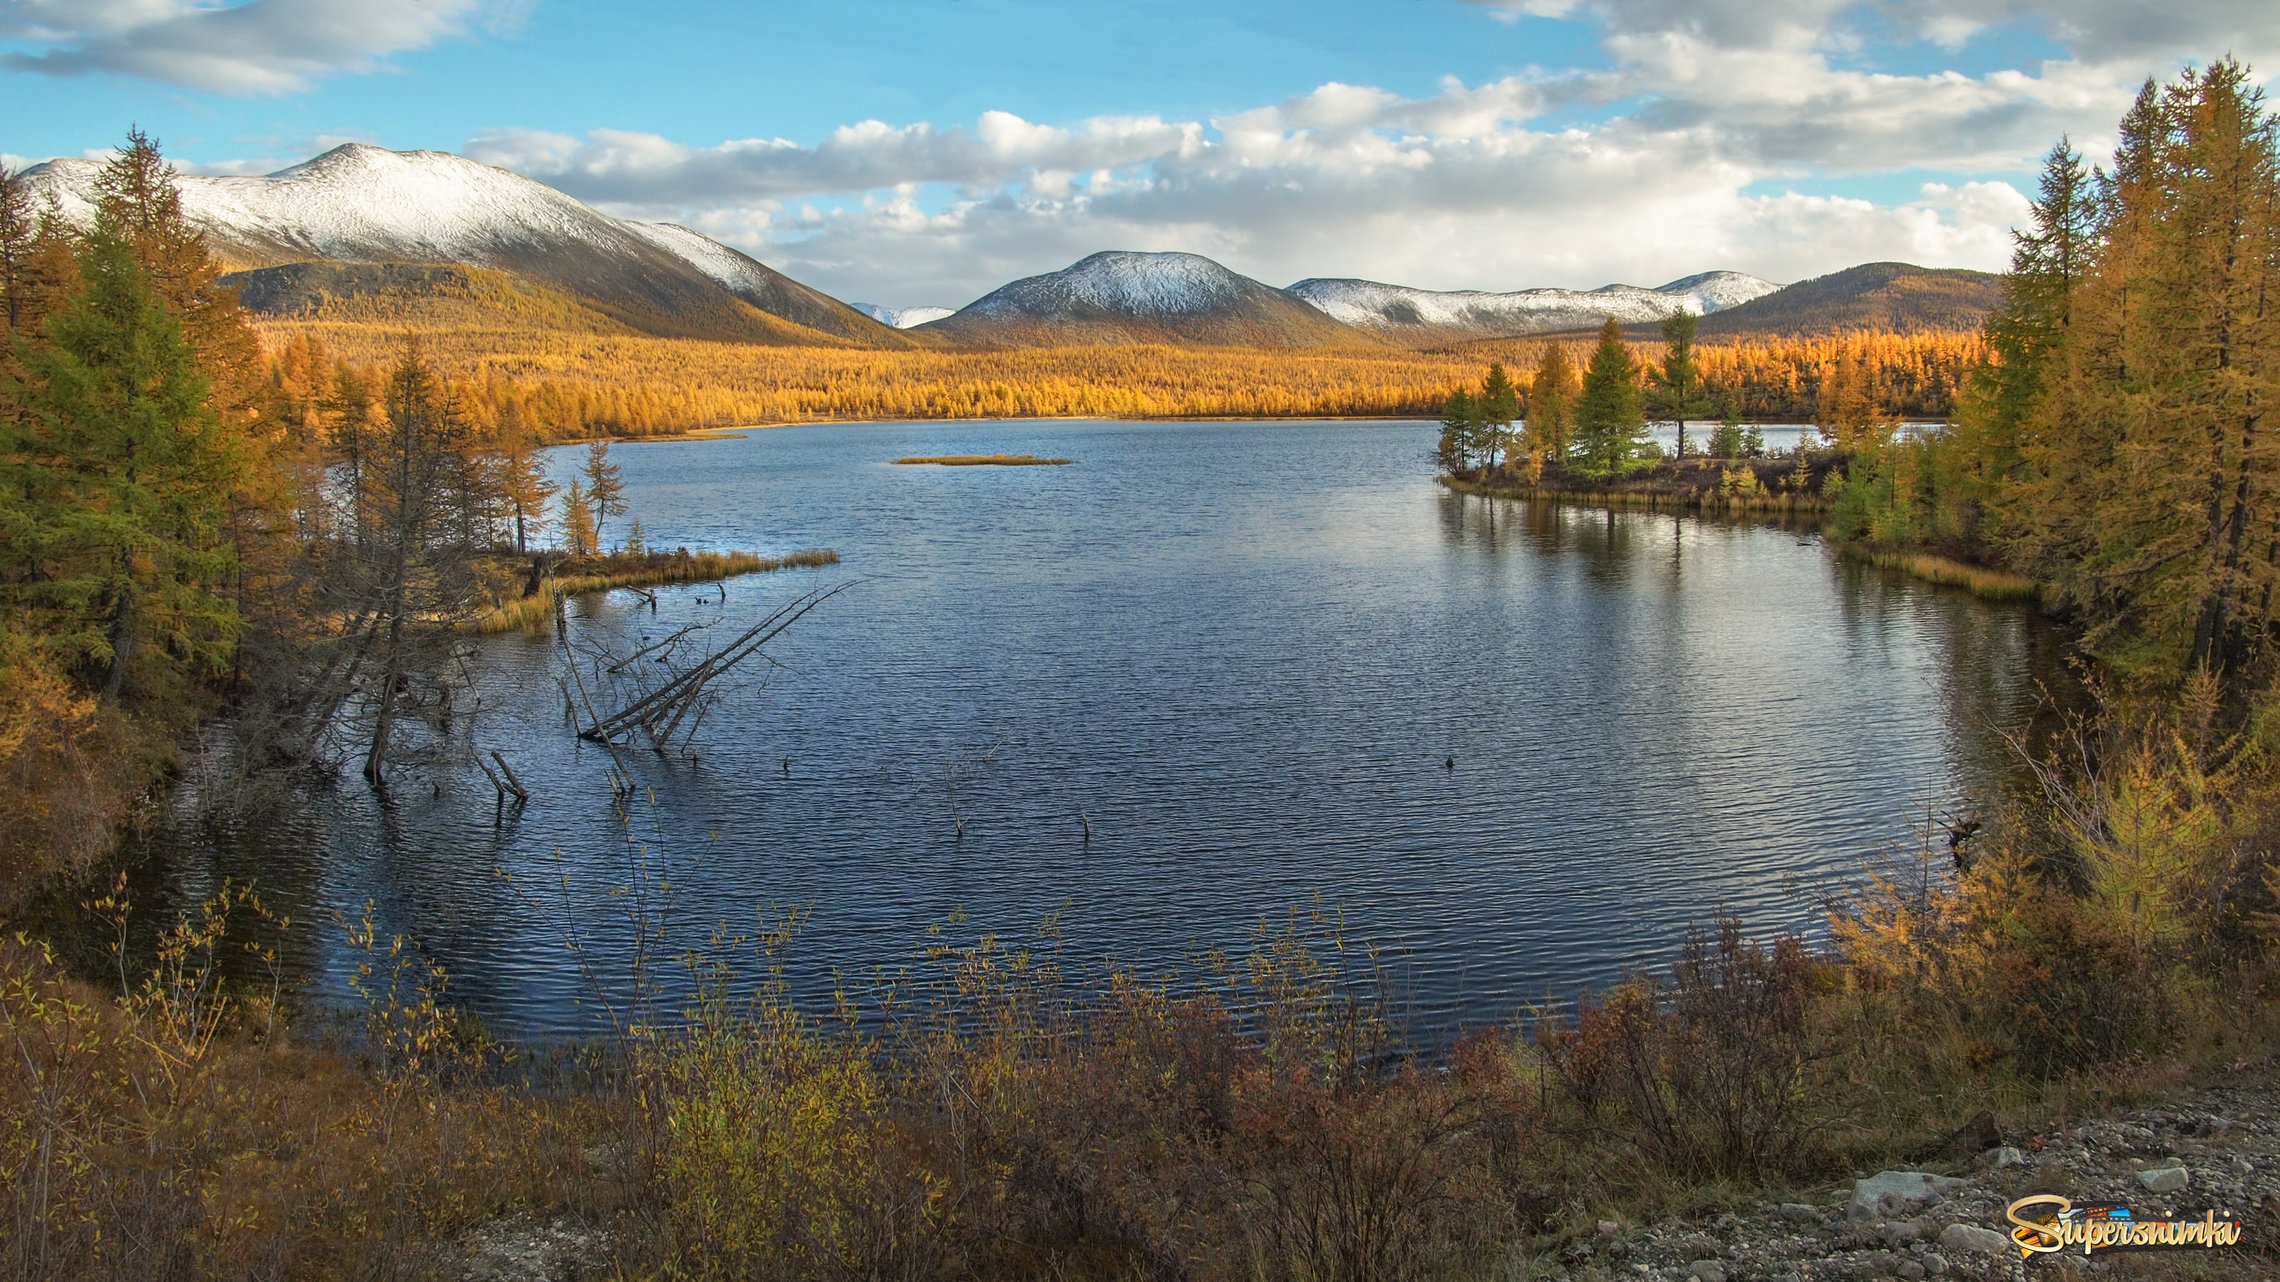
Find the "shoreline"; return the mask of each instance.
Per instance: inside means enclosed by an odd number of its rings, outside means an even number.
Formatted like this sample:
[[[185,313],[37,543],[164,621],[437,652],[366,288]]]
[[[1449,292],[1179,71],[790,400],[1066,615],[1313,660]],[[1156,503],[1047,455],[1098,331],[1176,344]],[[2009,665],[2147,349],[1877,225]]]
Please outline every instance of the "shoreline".
[[[1492,498],[1619,510],[1660,512],[1704,518],[1788,517],[1795,519],[1825,517],[1832,508],[1826,500],[1795,495],[1739,496],[1697,489],[1679,489],[1631,480],[1600,488],[1563,485],[1497,485],[1443,474],[1436,477],[1437,483],[1452,492]],[[1960,589],[1981,600],[2005,603],[2040,603],[2044,586],[2030,577],[1995,568],[1970,564],[1934,553],[1883,548],[1841,541],[1824,533],[1823,538],[1846,559],[1900,573],[1935,586]]]
[[[552,618],[560,602],[568,597],[626,589],[641,590],[676,584],[714,583],[737,577],[796,569],[812,569],[841,563],[833,549],[801,549],[773,557],[742,551],[651,554],[636,561],[622,553],[570,563],[571,573],[543,572],[533,592],[500,603],[467,623],[467,630],[486,635],[539,629]]]

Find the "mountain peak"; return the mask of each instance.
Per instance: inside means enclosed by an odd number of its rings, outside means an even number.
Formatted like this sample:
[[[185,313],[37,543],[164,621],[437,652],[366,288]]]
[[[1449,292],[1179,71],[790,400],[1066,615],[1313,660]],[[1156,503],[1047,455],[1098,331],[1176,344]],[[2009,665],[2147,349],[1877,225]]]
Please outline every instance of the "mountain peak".
[[[622,222],[540,182],[448,152],[400,151],[350,142],[265,177],[178,175],[183,211],[228,265],[255,271],[306,262],[451,265],[503,271],[583,299],[643,333],[765,342],[860,342],[888,347],[908,344],[863,315],[786,278],[737,251],[683,227]],[[43,188],[56,194],[65,216],[82,223],[92,220],[97,164],[57,162],[28,176],[37,198]]]
[[[1059,271],[1017,280],[981,298],[954,315],[919,328],[961,343],[1023,346],[1086,343],[1117,344],[1174,343],[1267,347],[1373,345],[1374,339],[1325,316],[1296,299],[1200,255],[1180,252],[1102,251]]]
[[[1017,280],[966,308],[983,315],[1027,315],[1040,308],[1050,312],[1069,306],[1101,308],[1112,312],[1155,315],[1188,315],[1208,312],[1265,287],[1204,256],[1180,252],[1101,251],[1087,256],[1063,271]]]

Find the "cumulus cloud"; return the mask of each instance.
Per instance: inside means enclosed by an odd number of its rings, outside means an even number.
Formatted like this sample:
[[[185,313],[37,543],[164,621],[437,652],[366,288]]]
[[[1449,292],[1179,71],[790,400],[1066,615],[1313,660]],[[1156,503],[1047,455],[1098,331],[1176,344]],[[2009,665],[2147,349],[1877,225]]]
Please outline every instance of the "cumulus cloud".
[[[1514,289],[1542,285],[1654,284],[1702,270],[1729,267],[1787,281],[1878,258],[1998,269],[2025,199],[2006,182],[1932,184],[1899,203],[1779,193],[1780,179],[1909,170],[1968,173],[2028,169],[2058,131],[2115,119],[2128,99],[2124,82],[2065,63],[2028,74],[1890,76],[1834,69],[1809,46],[1753,49],[1720,64],[1691,30],[1636,38],[1613,71],[1444,84],[1416,98],[1345,83],[1200,122],[1108,117],[1061,129],[993,111],[969,126],[852,124],[809,148],[783,139],[747,139],[702,148],[643,133],[497,133],[471,143],[470,154],[549,182],[624,216],[686,222],[841,296],[894,304],[962,304],[1010,278],[1054,269],[1101,248],[1198,251],[1276,285],[1313,275],[1352,275],[1426,287]],[[1544,125],[1546,113],[1591,102],[1623,104],[1589,123]]]
[[[1038,125],[1006,112],[985,112],[973,127],[894,126],[871,120],[838,128],[812,149],[781,139],[745,139],[699,149],[654,135],[603,129],[578,137],[528,131],[503,131],[478,138],[466,149],[469,156],[562,186],[586,199],[647,204],[747,200],[882,189],[915,183],[947,183],[979,188],[1041,172],[1094,170],[1189,154],[1204,145],[1200,124],[1169,124],[1153,117],[1093,119],[1074,131]]]
[[[1686,40],[1721,50],[1795,50],[1848,48],[1869,32],[1886,31],[1956,49],[1991,28],[2021,27],[2039,31],[2079,61],[2099,66],[2212,58],[2228,52],[2263,62],[2280,49],[2280,10],[2266,0],[2195,0],[2191,3],[2149,4],[2142,0],[1785,0],[1777,5],[1760,0],[1473,0],[1492,9],[1531,16],[1597,20],[1614,37],[1649,34]]]
[[[315,78],[332,72],[369,70],[390,53],[424,47],[479,23],[494,27],[515,22],[525,7],[518,1],[486,5],[485,0],[253,0],[218,6],[191,0],[0,0],[0,37],[34,48],[0,55],[0,66],[61,76],[112,73],[230,94],[274,94],[300,90]]]

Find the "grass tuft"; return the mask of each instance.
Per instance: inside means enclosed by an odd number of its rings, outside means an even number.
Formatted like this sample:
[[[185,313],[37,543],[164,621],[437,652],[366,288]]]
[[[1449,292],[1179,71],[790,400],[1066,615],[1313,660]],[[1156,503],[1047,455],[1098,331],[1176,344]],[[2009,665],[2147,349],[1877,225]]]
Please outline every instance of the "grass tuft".
[[[1916,578],[1939,585],[1959,587],[1983,599],[1998,601],[2023,601],[2036,599],[2040,586],[2031,578],[2006,571],[1978,566],[1931,554],[1848,547],[1848,554],[1880,568],[1898,569]]]

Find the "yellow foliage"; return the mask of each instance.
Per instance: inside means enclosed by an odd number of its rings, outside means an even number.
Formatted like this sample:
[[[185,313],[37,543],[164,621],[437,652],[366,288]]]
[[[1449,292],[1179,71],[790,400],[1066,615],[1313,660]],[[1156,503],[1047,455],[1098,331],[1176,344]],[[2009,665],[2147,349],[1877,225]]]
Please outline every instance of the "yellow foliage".
[[[578,328],[480,326],[471,323],[416,331],[479,430],[529,430],[550,441],[600,435],[647,436],[713,428],[797,422],[1001,418],[1436,417],[1451,393],[1474,382],[1486,359],[1532,369],[1553,340],[1516,338],[1435,351],[1130,347],[893,351],[744,345]],[[1697,350],[1707,392],[1754,415],[1808,415],[1818,383],[1849,354],[1883,391],[1888,408],[1917,415],[1947,413],[1964,371],[1983,349],[1975,333],[1848,336],[1701,345]],[[392,359],[406,332],[375,320],[262,321],[281,387],[296,385],[294,345],[330,352],[356,366],[380,367]]]

